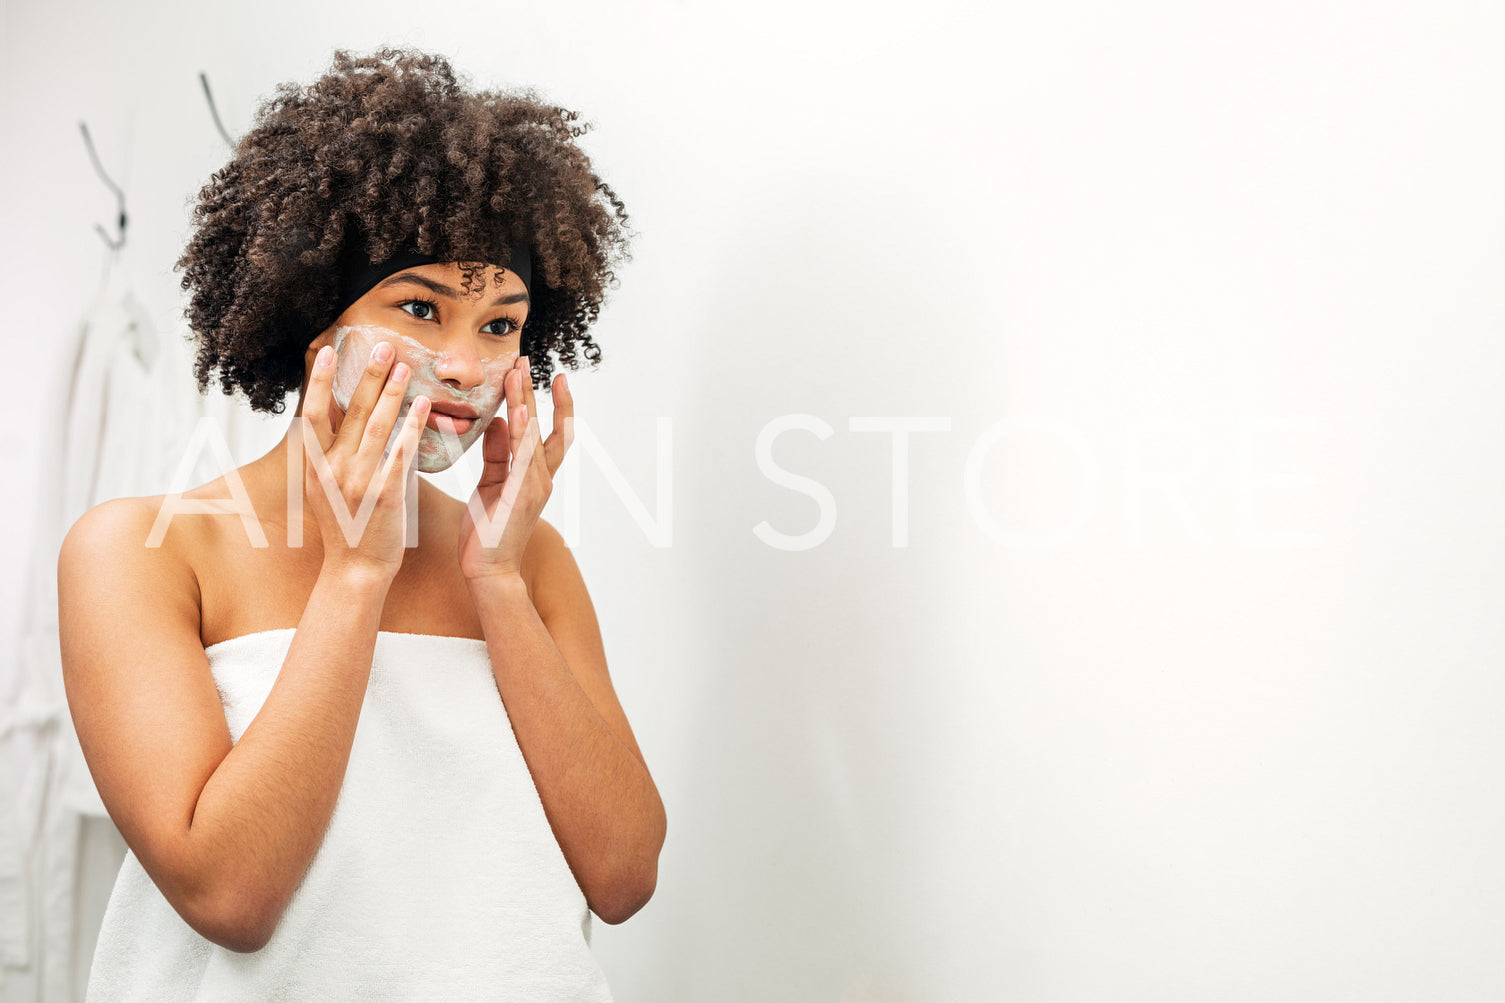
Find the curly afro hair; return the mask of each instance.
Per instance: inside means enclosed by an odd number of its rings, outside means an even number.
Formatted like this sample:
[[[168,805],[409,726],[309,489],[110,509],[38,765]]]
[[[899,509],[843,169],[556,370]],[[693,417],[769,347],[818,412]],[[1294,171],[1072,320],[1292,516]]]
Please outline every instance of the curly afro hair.
[[[598,365],[601,351],[589,333],[608,287],[616,284],[612,267],[628,258],[629,219],[621,199],[597,176],[574,140],[588,131],[576,112],[544,103],[532,92],[471,91],[442,56],[385,47],[368,57],[337,51],[329,72],[308,87],[285,83],[261,107],[230,162],[201,190],[194,213],[194,233],[177,265],[191,299],[185,312],[196,337],[195,375],[202,394],[215,374],[223,392],[241,392],[255,411],[282,413],[287,395],[302,385],[305,349],[339,315],[342,269],[357,255],[377,263],[408,247],[445,262],[507,262],[513,243],[526,243],[532,252],[531,303],[523,337],[535,387],[547,387],[556,361],[576,370],[581,356]]]

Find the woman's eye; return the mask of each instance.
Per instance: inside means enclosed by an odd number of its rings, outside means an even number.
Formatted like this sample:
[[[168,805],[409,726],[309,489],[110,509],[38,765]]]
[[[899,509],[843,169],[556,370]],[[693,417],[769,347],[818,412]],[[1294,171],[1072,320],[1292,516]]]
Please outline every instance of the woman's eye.
[[[513,321],[508,318],[500,318],[487,324],[483,331],[490,329],[488,332],[500,336],[505,336],[514,332],[517,328]]]
[[[403,309],[419,319],[428,319],[432,316],[433,308],[433,304],[424,301],[416,300],[403,302],[399,304],[399,308]]]

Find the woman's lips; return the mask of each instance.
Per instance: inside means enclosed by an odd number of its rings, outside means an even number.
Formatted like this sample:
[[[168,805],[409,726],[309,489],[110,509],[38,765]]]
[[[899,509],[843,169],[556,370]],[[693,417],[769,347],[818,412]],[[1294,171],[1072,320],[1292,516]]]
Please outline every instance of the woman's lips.
[[[462,435],[470,430],[476,419],[454,416],[443,412],[431,410],[426,419],[426,426],[442,434],[457,435]]]

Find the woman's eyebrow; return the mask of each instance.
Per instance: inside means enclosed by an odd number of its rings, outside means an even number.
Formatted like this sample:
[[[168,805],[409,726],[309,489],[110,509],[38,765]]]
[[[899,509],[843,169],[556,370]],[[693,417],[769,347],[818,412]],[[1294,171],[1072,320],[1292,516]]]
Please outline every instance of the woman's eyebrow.
[[[378,288],[382,288],[401,283],[409,283],[421,286],[440,296],[454,300],[460,299],[457,291],[444,284],[421,276],[408,274],[399,274],[384,280]]]
[[[380,288],[401,283],[412,283],[423,287],[440,296],[453,300],[460,300],[460,294],[454,289],[442,283],[422,276],[410,274],[399,274],[385,280],[377,287]],[[496,298],[490,305],[499,305],[517,303],[530,303],[530,296],[525,292]]]

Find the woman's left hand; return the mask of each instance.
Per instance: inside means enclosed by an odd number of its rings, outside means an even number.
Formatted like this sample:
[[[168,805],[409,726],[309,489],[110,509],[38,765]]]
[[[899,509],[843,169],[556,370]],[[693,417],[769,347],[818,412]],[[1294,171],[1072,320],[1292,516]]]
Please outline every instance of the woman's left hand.
[[[504,379],[505,415],[500,410],[487,428],[482,438],[483,473],[462,517],[459,544],[461,570],[469,581],[495,575],[519,575],[523,552],[552,489],[552,476],[558,469],[573,438],[573,401],[563,373],[557,374],[552,384],[553,428],[548,439],[542,441],[528,358],[522,355]]]

